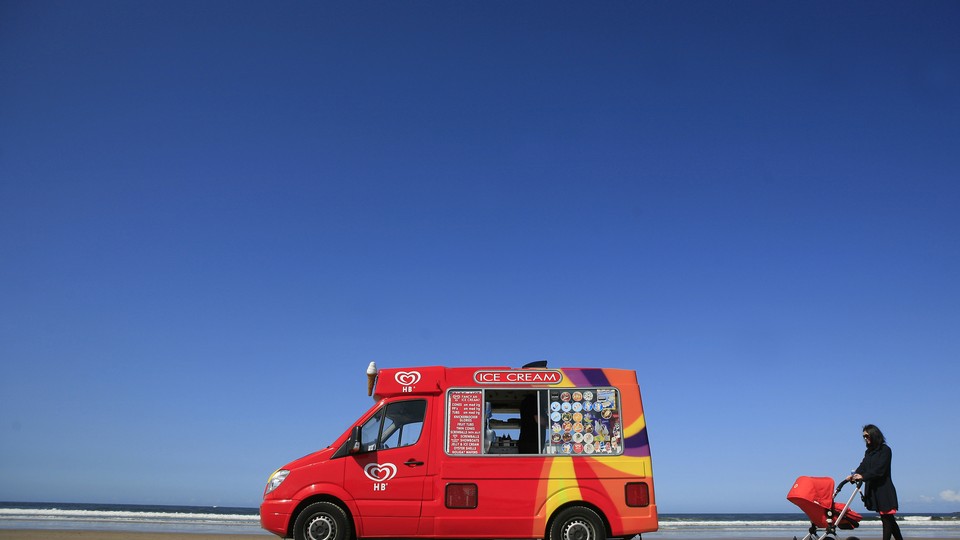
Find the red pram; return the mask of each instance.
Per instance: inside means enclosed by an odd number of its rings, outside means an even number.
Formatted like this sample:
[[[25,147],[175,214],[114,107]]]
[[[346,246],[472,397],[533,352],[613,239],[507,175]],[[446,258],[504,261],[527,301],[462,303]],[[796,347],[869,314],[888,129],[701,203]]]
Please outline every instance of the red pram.
[[[856,494],[860,492],[862,483],[857,481],[855,490],[845,504],[833,501],[848,481],[844,479],[834,491],[834,479],[826,477],[810,477],[800,476],[787,495],[787,499],[801,508],[811,521],[811,526],[807,535],[801,540],[816,540],[820,538],[817,534],[817,529],[825,529],[824,540],[828,538],[835,538],[837,528],[844,530],[852,530],[859,526],[862,516],[849,508]]]

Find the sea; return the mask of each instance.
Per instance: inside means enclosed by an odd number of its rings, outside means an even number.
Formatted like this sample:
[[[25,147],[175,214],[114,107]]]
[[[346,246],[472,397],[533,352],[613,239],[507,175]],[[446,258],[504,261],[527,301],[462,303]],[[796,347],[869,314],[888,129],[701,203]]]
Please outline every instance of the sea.
[[[111,504],[33,503],[0,502],[0,529],[73,530],[230,534],[274,537],[260,528],[257,508],[192,506],[156,506]],[[705,514],[660,514],[660,531],[642,535],[648,539],[693,539],[758,538],[783,539],[803,538],[811,524],[803,513]],[[947,514],[898,514],[905,538],[960,538],[960,513]],[[881,538],[881,527],[878,518],[866,516],[855,531],[840,531],[840,540],[853,537],[872,539]]]

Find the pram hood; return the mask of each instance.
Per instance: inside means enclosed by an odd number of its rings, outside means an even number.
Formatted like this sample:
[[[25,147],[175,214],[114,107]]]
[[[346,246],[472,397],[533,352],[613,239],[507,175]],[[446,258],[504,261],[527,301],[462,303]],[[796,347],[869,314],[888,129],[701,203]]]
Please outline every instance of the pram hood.
[[[822,514],[824,509],[832,508],[834,491],[834,479],[827,477],[813,477],[801,476],[795,482],[788,494],[787,499],[797,505],[809,516]]]
[[[827,526],[826,510],[832,510],[836,516],[843,510],[843,505],[834,502],[834,479],[827,477],[812,477],[800,476],[788,493],[787,499],[801,508],[810,519],[812,524],[818,527],[823,528]],[[863,517],[849,508],[842,521],[837,525],[841,528],[855,528]]]

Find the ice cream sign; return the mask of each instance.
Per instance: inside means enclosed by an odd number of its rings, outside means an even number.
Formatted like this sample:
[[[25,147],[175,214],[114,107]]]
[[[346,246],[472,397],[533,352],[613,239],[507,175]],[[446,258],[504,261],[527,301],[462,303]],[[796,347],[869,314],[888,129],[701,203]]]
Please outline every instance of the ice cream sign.
[[[479,384],[560,384],[563,380],[563,374],[558,370],[481,370],[474,373],[474,381]]]

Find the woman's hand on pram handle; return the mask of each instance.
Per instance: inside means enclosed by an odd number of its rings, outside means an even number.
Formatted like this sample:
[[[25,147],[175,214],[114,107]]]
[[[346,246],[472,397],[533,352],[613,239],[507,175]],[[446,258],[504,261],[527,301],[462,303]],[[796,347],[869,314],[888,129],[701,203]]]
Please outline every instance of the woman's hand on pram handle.
[[[840,492],[844,486],[848,483],[855,484],[857,489],[858,489],[862,486],[863,482],[862,476],[858,474],[854,473],[846,477],[837,487],[834,496]]]

